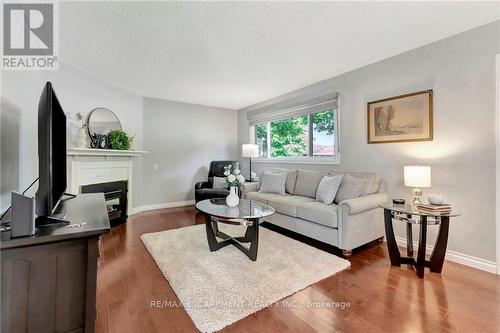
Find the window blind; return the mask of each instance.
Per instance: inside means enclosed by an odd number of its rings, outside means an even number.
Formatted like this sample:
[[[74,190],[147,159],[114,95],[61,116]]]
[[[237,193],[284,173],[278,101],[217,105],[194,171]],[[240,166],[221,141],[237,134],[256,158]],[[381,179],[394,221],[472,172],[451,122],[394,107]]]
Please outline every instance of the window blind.
[[[272,106],[270,107],[266,107],[267,110],[262,112],[256,111],[247,113],[247,119],[251,127],[259,124],[272,122],[305,115],[313,113],[320,112],[332,109],[337,109],[338,105],[338,100],[339,94],[335,93],[312,100],[304,101],[299,105],[283,109],[277,108],[273,110]]]

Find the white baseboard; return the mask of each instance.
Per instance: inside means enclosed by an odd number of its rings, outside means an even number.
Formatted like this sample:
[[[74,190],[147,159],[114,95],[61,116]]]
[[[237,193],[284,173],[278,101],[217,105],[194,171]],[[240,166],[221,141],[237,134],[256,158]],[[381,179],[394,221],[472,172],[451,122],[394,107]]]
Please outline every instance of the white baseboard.
[[[163,203],[159,204],[148,205],[144,205],[136,207],[130,209],[129,214],[129,215],[133,215],[141,212],[160,209],[171,208],[177,207],[190,206],[195,204],[195,200],[187,200],[183,201],[180,201]]]
[[[447,250],[446,252],[445,259],[449,261],[457,263],[477,269],[491,273],[496,274],[496,264],[495,262],[472,256],[453,251]],[[406,248],[407,243],[405,238],[395,236],[396,241],[399,246]],[[432,252],[434,247],[431,245],[426,245],[426,254],[430,255]],[[418,242],[414,240],[414,252],[418,247]]]

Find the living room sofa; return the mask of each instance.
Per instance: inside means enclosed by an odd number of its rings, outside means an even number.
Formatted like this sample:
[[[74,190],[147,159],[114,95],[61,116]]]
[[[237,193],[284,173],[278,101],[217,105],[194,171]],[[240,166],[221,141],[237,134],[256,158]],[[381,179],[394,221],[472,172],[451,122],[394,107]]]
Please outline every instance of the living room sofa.
[[[384,235],[383,218],[383,211],[378,205],[388,200],[388,196],[382,192],[381,180],[375,173],[326,172],[289,169],[275,169],[271,172],[287,172],[286,194],[264,193],[258,191],[260,186],[259,182],[245,183],[242,187],[242,197],[268,204],[275,209],[276,213],[266,218],[265,221],[340,248],[345,256],[350,256],[353,249],[376,240],[382,240]],[[315,196],[319,181],[313,181],[309,179],[320,179],[325,175],[340,175],[338,174],[350,175],[358,179],[364,179],[362,190],[359,196],[328,205],[315,200]]]

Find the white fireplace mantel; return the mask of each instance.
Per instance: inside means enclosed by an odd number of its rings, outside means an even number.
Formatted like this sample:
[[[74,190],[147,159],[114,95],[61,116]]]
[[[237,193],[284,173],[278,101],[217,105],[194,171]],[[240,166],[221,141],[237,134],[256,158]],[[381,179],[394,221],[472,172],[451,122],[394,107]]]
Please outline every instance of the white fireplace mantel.
[[[91,162],[87,161],[83,162],[79,161],[71,161],[68,177],[69,179],[69,193],[77,194],[81,192],[81,186],[102,183],[104,183],[123,180],[128,182],[128,199],[129,203],[128,208],[129,212],[133,203],[132,191],[133,185],[132,181],[133,171],[132,159],[128,161],[98,161]]]
[[[128,182],[128,213],[134,207],[133,196],[133,169],[134,159],[149,152],[145,151],[131,151],[104,149],[76,148],[71,148],[67,150],[68,161],[68,188],[71,193],[76,194],[81,193],[81,186],[122,180]]]
[[[110,156],[129,157],[133,157],[138,156],[149,153],[149,151],[125,150],[102,149],[82,148],[71,148],[67,150],[67,156]]]

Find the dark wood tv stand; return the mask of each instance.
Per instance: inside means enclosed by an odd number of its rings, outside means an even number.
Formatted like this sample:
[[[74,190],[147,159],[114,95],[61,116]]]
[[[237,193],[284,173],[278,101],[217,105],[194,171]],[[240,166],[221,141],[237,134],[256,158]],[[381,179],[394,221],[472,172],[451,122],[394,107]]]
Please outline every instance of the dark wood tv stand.
[[[73,199],[63,202],[69,224],[64,226],[37,228],[34,236],[11,238],[8,232],[2,233],[0,245],[1,267],[1,332],[94,332],[96,293],[98,246],[99,237],[110,229],[103,193],[94,194],[82,194]]]

